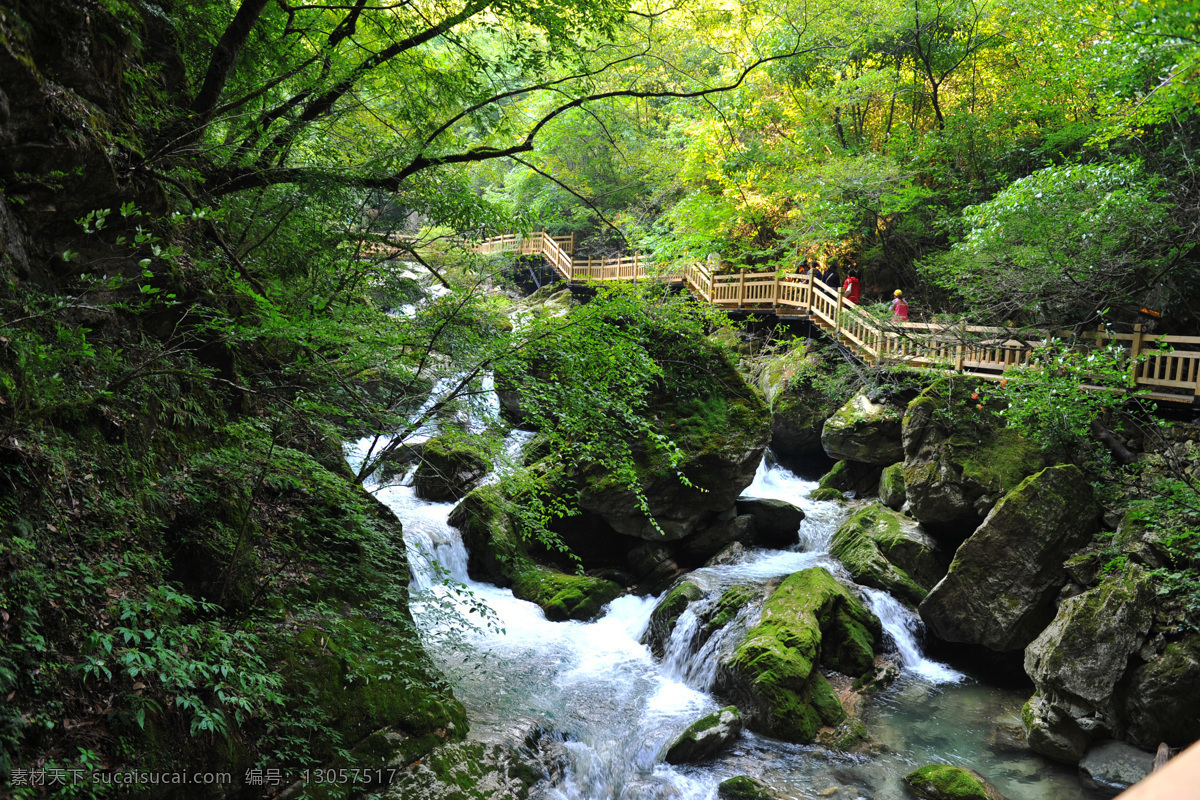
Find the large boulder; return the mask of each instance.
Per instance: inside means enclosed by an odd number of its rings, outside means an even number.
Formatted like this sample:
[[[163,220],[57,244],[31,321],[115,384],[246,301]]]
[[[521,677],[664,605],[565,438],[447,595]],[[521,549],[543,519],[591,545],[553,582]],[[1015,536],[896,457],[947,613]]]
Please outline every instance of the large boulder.
[[[940,556],[937,542],[922,530],[918,523],[878,503],[860,509],[838,528],[831,541],[831,553],[840,560],[858,583],[887,591],[913,606],[919,603],[945,572],[945,562]]]
[[[881,503],[894,510],[900,510],[906,501],[906,493],[902,461],[885,468],[881,473],[878,488],[878,495]]]
[[[794,505],[783,500],[767,498],[739,497],[736,506],[738,515],[751,515],[754,519],[755,543],[765,547],[787,547],[798,543],[800,526],[805,518],[805,512]]]
[[[1106,578],[1098,587],[1064,600],[1050,625],[1028,645],[1025,654],[1025,669],[1037,688],[1039,699],[1037,712],[1027,723],[1027,735],[1031,748],[1049,757],[1073,763],[1081,757],[1080,745],[1099,735],[1110,734],[1120,726],[1116,690],[1126,672],[1131,657],[1142,647],[1151,624],[1154,589],[1149,575],[1140,567],[1133,564],[1122,574]],[[1042,720],[1053,720],[1056,730],[1041,730],[1051,726]]]
[[[1183,746],[1200,738],[1200,688],[1200,635],[1194,634],[1186,639],[1168,644],[1158,658],[1133,670],[1126,685],[1124,710],[1128,739],[1144,747],[1154,747],[1164,741],[1173,746]]]
[[[1063,564],[1067,556],[1087,542],[1096,529],[1100,511],[1088,481],[1077,467],[1069,465],[1048,468],[1028,478],[996,505],[981,526],[957,549],[948,572],[919,605],[920,614],[931,633],[946,641],[979,644],[998,652],[1023,650],[1054,617],[1054,598],[1066,579]]]
[[[908,787],[917,797],[929,800],[1003,800],[1003,796],[992,785],[976,772],[962,767],[941,764],[925,766],[906,775],[903,780]]]
[[[835,366],[813,342],[795,345],[783,354],[768,361],[758,375],[757,382],[771,410],[772,449],[778,456],[786,458],[802,458],[822,453],[821,434],[829,409],[841,407],[853,392],[850,381],[837,378]]]
[[[476,446],[457,436],[438,436],[427,441],[421,451],[421,461],[412,478],[416,495],[420,498],[436,502],[449,502],[463,498],[492,468],[491,460]]]
[[[622,590],[618,584],[596,577],[560,573],[541,566],[532,566],[521,571],[513,578],[512,589],[514,597],[532,602],[542,608],[547,619],[553,621],[579,620],[586,621],[596,616],[604,605],[619,595]]]
[[[960,528],[973,528],[1002,496],[1017,486],[1022,480],[1045,466],[1045,459],[1035,444],[1012,429],[1003,426],[1002,420],[988,411],[979,409],[968,388],[957,380],[937,381],[907,406],[902,427],[904,489],[910,514],[920,522]]]
[[[737,708],[730,706],[706,715],[689,726],[669,747],[665,755],[665,762],[672,764],[694,763],[713,757],[741,734],[742,720]]]
[[[666,644],[669,640],[680,617],[691,604],[702,599],[705,593],[698,585],[684,579],[677,584],[661,598],[652,611],[647,629],[642,638],[642,643],[647,645],[655,657],[659,658],[663,656]]]
[[[756,534],[755,517],[748,514],[741,514],[731,519],[717,522],[681,540],[676,546],[679,554],[698,563],[702,563],[733,542],[747,543],[754,540]]]
[[[825,421],[821,435],[821,444],[826,453],[833,458],[880,466],[887,466],[905,457],[901,441],[901,427],[902,417],[900,411],[890,404],[873,401],[864,390],[854,395],[831,417]]]
[[[852,491],[858,496],[868,495],[876,491],[880,482],[882,469],[878,466],[849,460],[842,460],[835,463],[828,473],[821,477],[818,483],[818,490],[835,490],[839,493]]]
[[[791,742],[811,743],[821,725],[837,725],[847,717],[833,689],[817,667],[822,666],[856,677],[872,669],[875,645],[882,639],[879,620],[845,587],[823,568],[815,567],[788,576],[766,601],[760,622],[747,632],[732,654],[718,664],[716,692],[732,699],[741,711],[750,729]]]
[[[1091,788],[1113,793],[1123,791],[1144,778],[1153,770],[1155,755],[1122,742],[1110,740],[1099,743],[1091,748],[1079,763],[1080,776],[1083,783]]]

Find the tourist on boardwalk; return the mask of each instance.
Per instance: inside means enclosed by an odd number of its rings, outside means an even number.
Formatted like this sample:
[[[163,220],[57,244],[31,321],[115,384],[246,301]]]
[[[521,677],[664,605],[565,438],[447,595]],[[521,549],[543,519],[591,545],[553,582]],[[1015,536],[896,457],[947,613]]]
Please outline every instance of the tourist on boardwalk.
[[[902,323],[909,321],[909,307],[907,301],[904,299],[902,290],[896,289],[894,292],[894,298],[890,305],[890,307],[893,312],[893,322]]]
[[[845,299],[854,304],[859,304],[862,290],[861,280],[857,269],[852,268],[847,272],[847,277],[842,287],[844,291]]]
[[[825,270],[821,277],[822,282],[826,284],[832,292],[836,293],[841,285],[841,282],[837,272],[835,263],[831,261],[830,263],[826,265]]]

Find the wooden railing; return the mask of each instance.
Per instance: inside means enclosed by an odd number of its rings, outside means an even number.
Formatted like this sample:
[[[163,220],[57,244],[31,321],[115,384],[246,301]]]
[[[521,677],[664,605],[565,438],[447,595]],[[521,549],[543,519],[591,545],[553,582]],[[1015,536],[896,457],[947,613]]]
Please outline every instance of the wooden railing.
[[[711,265],[700,261],[670,273],[652,270],[653,261],[642,254],[582,259],[573,258],[573,237],[555,237],[543,232],[526,236],[508,235],[485,240],[472,246],[479,253],[517,252],[543,256],[563,279],[572,283],[639,280],[655,275],[683,283],[699,300],[722,308],[807,317],[871,364],[905,365],[970,375],[994,381],[1009,367],[1029,365],[1036,350],[1058,334],[954,323],[883,322],[846,298],[842,290],[836,290],[815,279],[813,274],[739,272],[735,274],[714,274]],[[1146,389],[1154,399],[1200,403],[1200,336],[1144,336],[1140,324],[1132,334],[1111,334],[1103,328],[1083,336],[1098,347],[1115,344],[1126,350],[1130,386]]]

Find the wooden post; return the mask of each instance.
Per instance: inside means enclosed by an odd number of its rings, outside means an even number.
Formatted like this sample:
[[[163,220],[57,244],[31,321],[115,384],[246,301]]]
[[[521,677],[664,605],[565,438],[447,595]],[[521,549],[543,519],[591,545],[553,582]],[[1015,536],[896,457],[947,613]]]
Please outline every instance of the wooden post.
[[[811,312],[813,301],[813,271],[810,269],[805,275],[807,283],[805,298],[805,309],[806,315],[811,316]]]
[[[838,291],[837,303],[835,313],[835,328],[834,333],[836,338],[840,332],[841,326],[841,320],[845,289],[842,286]]]
[[[1103,324],[1099,324],[1097,328],[1096,349],[1101,349],[1103,346],[1105,327]]]
[[[738,309],[742,308],[744,304],[745,294],[745,270],[744,268],[740,270],[739,280],[738,303]]]
[[[965,321],[960,324],[959,339],[956,349],[956,361],[955,370],[958,372],[963,372],[966,349],[965,343],[966,331],[966,325]]]
[[[1139,323],[1134,325],[1133,338],[1131,343],[1129,373],[1128,378],[1128,386],[1136,389],[1137,381],[1137,375],[1139,364],[1138,359],[1141,350],[1143,337],[1142,329],[1142,325]]]

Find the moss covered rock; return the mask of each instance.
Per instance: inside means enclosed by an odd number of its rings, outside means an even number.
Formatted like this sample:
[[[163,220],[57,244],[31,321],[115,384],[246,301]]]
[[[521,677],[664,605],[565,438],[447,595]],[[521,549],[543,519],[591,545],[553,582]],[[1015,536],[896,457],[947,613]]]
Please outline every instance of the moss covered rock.
[[[731,698],[744,713],[749,728],[788,741],[810,743],[821,724],[836,725],[846,716],[830,684],[818,670],[818,664],[856,677],[871,668],[876,643],[881,639],[880,623],[853,594],[822,568],[811,568],[788,577],[765,603],[761,622],[747,633],[732,655],[718,666],[717,690]]]
[[[1025,669],[1037,688],[1036,716],[1026,734],[1032,749],[1049,757],[1074,764],[1082,754],[1080,747],[1096,736],[1114,732],[1117,686],[1122,682],[1131,659],[1141,647],[1152,622],[1153,587],[1146,571],[1134,564],[1121,574],[1107,577],[1097,587],[1063,601],[1053,621],[1025,648]]]
[[[1194,712],[1200,705],[1200,635],[1193,634],[1185,639],[1168,644],[1158,659],[1137,667],[1130,676],[1125,693],[1124,710],[1129,740],[1144,747],[1154,747],[1160,741],[1178,747],[1200,739],[1200,716]]]
[[[461,436],[447,436],[434,437],[426,442],[421,451],[421,462],[415,472],[412,480],[416,495],[420,498],[436,502],[450,502],[464,497],[493,467],[487,454]]]
[[[693,723],[670,745],[665,755],[665,762],[672,764],[694,763],[713,757],[741,734],[742,720],[737,708],[730,706],[707,715]]]
[[[701,599],[705,593],[695,584],[685,580],[680,582],[664,595],[652,611],[648,628],[642,640],[656,657],[662,658],[666,643],[669,639],[680,616],[690,604]]]
[[[550,621],[589,620],[598,614],[602,607],[620,594],[622,590],[617,583],[599,578],[561,573],[540,566],[531,566],[514,576],[512,587],[514,596],[534,603],[542,608]]]
[[[720,782],[717,793],[719,800],[778,800],[778,795],[771,790],[767,785],[756,779],[748,776],[736,776]]]
[[[884,468],[880,476],[878,491],[880,502],[894,510],[899,510],[906,501],[905,486],[902,461]]]
[[[778,456],[796,458],[822,453],[821,432],[830,409],[840,408],[854,392],[848,375],[839,375],[836,360],[831,362],[819,348],[810,342],[794,346],[786,352],[768,361],[758,376],[757,383],[766,398],[771,411],[772,449]]]
[[[472,490],[452,511],[448,519],[449,524],[459,529],[468,554],[468,574],[474,580],[490,582],[500,586],[510,586],[514,575],[523,570],[530,563],[522,542],[505,509],[505,500],[497,485],[485,485]]]
[[[831,553],[840,560],[858,583],[887,591],[915,607],[944,574],[944,562],[940,557],[936,541],[922,531],[918,524],[881,504],[874,504],[859,510],[840,526],[831,542]]]
[[[1099,509],[1088,481],[1076,466],[1066,465],[1046,469],[1026,479],[995,507],[983,524],[958,549],[946,575],[919,605],[920,615],[933,634],[946,641],[980,644],[996,651],[1009,652],[1024,649],[1051,620],[1055,596],[1065,581],[1063,563],[1068,555],[1088,541],[1098,523]]]
[[[882,466],[891,464],[902,459],[904,455],[901,439],[901,411],[889,404],[873,401],[865,391],[860,391],[838,409],[834,415],[825,421],[821,435],[821,446],[831,458],[848,460],[861,463]]]
[[[820,487],[809,493],[808,498],[815,501],[840,501],[844,499],[843,493],[837,489],[829,487]]]
[[[1003,426],[1002,419],[987,411],[978,409],[970,385],[960,379],[946,379],[934,383],[909,404],[904,415],[902,431],[905,493],[911,515],[922,523],[974,527],[998,500],[1027,477],[1046,466],[1045,458],[1036,445],[1013,430]]]
[[[1003,800],[1002,795],[989,783],[977,773],[969,769],[947,765],[928,765],[912,772],[904,777],[904,782],[916,796],[930,800]]]
[[[828,473],[822,477],[818,483],[819,489],[833,489],[839,492],[853,492],[857,495],[868,495],[875,492],[880,480],[881,470],[878,466],[866,464],[849,460],[841,460],[834,464]]]
[[[511,748],[474,742],[463,742],[440,747],[412,768],[404,772],[381,796],[396,800],[525,800],[534,784],[547,776],[540,762]]]

